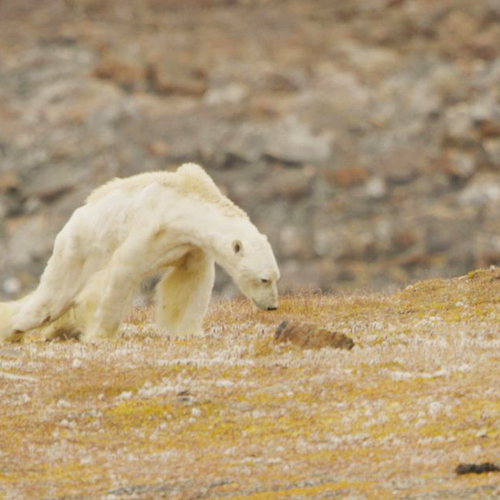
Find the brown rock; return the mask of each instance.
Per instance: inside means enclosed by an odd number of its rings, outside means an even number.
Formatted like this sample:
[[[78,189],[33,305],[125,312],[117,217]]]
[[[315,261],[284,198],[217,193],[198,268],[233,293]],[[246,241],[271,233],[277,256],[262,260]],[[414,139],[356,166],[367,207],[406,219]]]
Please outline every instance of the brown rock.
[[[113,81],[122,88],[130,91],[139,89],[144,87],[147,76],[147,70],[144,64],[137,60],[119,55],[105,55],[94,70],[94,76],[99,78]]]
[[[479,32],[470,43],[470,48],[473,54],[476,58],[491,61],[498,57],[500,41],[500,27],[497,26],[497,23],[492,23],[493,25],[488,29]]]
[[[38,195],[41,200],[47,203],[51,203],[70,192],[76,187],[71,184],[62,184],[57,186],[39,191]]]
[[[428,267],[430,260],[430,255],[425,251],[415,248],[398,256],[395,260],[401,267],[406,268],[413,268],[421,266],[423,267],[427,265]]]
[[[419,241],[419,238],[415,231],[407,229],[402,230],[398,231],[394,234],[394,243],[395,247],[399,250],[403,250],[413,246]]]
[[[170,148],[170,147],[168,143],[164,141],[158,140],[159,141],[154,141],[150,142],[147,144],[148,152],[153,156],[163,157],[168,155]]]
[[[450,12],[441,22],[438,29],[439,38],[441,42],[444,51],[448,54],[463,54],[465,49],[471,42],[479,29],[479,23],[475,18],[462,11],[457,9]]]
[[[496,465],[490,462],[484,462],[479,464],[471,463],[461,463],[456,467],[455,471],[457,475],[470,474],[470,473],[479,474],[490,472],[496,472],[500,471],[500,468]]]
[[[276,168],[268,178],[265,183],[262,189],[262,194],[265,199],[273,199],[279,197],[291,200],[297,200],[307,195],[310,190],[311,184],[311,177],[306,175],[303,170],[292,169]]]
[[[202,96],[207,90],[208,86],[205,71],[199,67],[193,67],[187,64],[163,58],[158,59],[160,60],[152,61],[148,70],[148,78],[152,91],[161,95],[180,95],[196,97]]]
[[[474,152],[460,149],[448,149],[443,152],[437,163],[438,167],[446,174],[456,178],[465,179],[470,178],[475,173],[476,167],[476,162]]]
[[[8,171],[0,175],[0,193],[14,192],[19,190],[21,186],[21,180],[19,176],[16,172],[12,171]]]
[[[326,174],[326,177],[341,187],[350,187],[364,182],[368,179],[369,175],[368,169],[362,166],[354,166],[350,167],[346,167],[340,168],[336,170],[330,174]]]
[[[490,120],[480,120],[477,124],[480,134],[484,137],[496,137],[500,136],[500,122],[494,122]]]
[[[322,329],[312,324],[291,324],[287,321],[283,321],[278,327],[275,333],[275,342],[290,342],[304,349],[320,349],[324,347],[330,347],[350,350],[354,345],[353,340],[342,333]]]

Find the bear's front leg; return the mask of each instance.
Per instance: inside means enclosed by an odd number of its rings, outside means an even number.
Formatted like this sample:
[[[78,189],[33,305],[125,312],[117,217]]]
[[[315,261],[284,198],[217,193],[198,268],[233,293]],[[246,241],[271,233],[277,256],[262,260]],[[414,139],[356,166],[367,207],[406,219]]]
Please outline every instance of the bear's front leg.
[[[198,248],[188,253],[179,263],[167,271],[164,277],[157,286],[156,299],[156,317],[157,323],[172,335],[179,336],[198,334],[202,333],[202,326],[204,317],[208,308],[215,277],[214,260]]]

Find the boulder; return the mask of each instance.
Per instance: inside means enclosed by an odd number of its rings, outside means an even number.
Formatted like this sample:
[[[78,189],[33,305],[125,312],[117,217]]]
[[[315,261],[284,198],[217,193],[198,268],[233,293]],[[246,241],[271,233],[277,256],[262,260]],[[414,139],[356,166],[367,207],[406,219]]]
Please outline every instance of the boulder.
[[[320,349],[326,347],[330,347],[349,350],[354,346],[353,340],[347,336],[338,332],[334,332],[324,329],[312,324],[291,324],[287,321],[283,321],[278,327],[274,337],[276,342],[290,342],[304,349]]]

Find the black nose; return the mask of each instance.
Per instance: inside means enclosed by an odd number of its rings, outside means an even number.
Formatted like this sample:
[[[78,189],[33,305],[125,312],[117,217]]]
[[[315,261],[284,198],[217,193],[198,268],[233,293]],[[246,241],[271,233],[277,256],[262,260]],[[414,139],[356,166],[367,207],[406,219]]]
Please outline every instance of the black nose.
[[[271,306],[267,308],[268,311],[272,311],[277,310],[277,306]]]

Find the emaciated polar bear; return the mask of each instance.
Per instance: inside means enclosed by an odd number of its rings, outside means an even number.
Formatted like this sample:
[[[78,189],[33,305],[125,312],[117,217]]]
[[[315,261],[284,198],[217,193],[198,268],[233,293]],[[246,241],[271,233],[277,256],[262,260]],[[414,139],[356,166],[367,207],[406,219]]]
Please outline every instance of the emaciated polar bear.
[[[176,172],[150,172],[123,179],[115,179],[93,191],[83,206],[77,209],[56,238],[53,251],[36,290],[19,301],[0,303],[0,341],[19,341],[28,330],[44,327],[46,337],[78,336],[84,343],[114,337],[133,296],[133,292],[144,277],[167,269],[157,288],[156,303],[157,323],[173,335],[198,334],[202,329],[202,322],[207,310],[214,281],[215,261],[227,271],[243,293],[262,310],[275,310],[278,305],[277,283],[279,270],[269,242],[250,221],[247,214],[221,193],[213,181],[198,164],[183,164]]]

